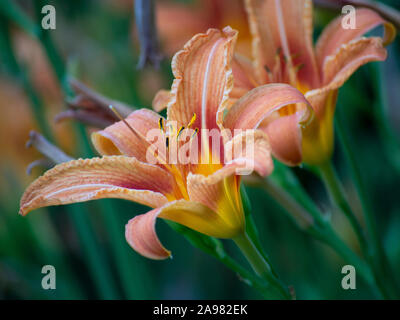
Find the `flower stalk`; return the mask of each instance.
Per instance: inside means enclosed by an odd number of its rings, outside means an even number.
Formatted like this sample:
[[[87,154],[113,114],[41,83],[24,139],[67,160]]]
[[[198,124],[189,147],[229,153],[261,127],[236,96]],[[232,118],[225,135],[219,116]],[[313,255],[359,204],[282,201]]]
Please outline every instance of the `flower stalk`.
[[[324,243],[329,246],[334,250],[348,263],[353,265],[361,276],[371,287],[377,296],[386,296],[382,287],[378,287],[370,266],[349,248],[347,244],[341,239],[333,229],[328,219],[325,218],[305,192],[303,192],[301,188],[297,188],[290,194],[270,178],[261,180],[260,181],[262,188],[273,197],[274,200],[281,206],[298,228],[312,237]]]
[[[367,196],[367,192],[365,186],[361,173],[354,154],[352,151],[350,143],[347,137],[345,129],[342,123],[341,111],[339,113],[339,118],[336,122],[336,130],[348,163],[350,167],[350,173],[362,206],[362,211],[368,233],[371,240],[369,244],[370,246],[370,262],[374,269],[377,282],[380,283],[381,287],[386,290],[389,297],[398,298],[398,290],[396,281],[389,261],[383,246],[377,227],[371,202]]]
[[[266,280],[279,294],[283,299],[291,299],[291,296],[286,286],[276,277],[275,277],[271,267],[249,237],[245,232],[244,232],[233,239],[233,240],[247,260],[253,269],[256,274],[260,277]]]
[[[331,161],[328,161],[318,166],[318,170],[320,174],[322,180],[328,192],[330,198],[333,204],[337,206],[345,215],[349,221],[357,236],[362,251],[365,257],[369,256],[368,246],[365,234],[356,216],[350,206],[344,194],[343,187],[339,179],[333,166]]]

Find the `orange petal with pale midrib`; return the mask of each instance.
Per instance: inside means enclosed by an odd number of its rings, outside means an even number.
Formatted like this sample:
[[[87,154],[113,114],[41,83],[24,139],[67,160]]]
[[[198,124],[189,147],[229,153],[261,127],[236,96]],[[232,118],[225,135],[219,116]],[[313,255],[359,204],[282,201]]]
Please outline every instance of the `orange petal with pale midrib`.
[[[335,19],[326,27],[324,29],[317,42],[315,50],[318,63],[322,70],[326,58],[335,54],[335,52],[340,46],[358,38],[376,27],[383,24],[386,28],[385,32],[386,42],[391,42],[394,35],[392,29],[384,19],[379,14],[372,10],[365,8],[357,8],[355,12],[356,14],[355,18],[356,24],[356,28],[352,29],[345,29],[341,26],[343,18],[343,16],[339,16]]]
[[[373,61],[384,61],[387,55],[387,51],[383,46],[382,39],[377,37],[365,38],[357,39],[343,45],[337,50],[335,55],[331,55],[325,60],[322,71],[324,86],[318,89],[312,90],[306,93],[305,96],[312,105],[317,115],[320,117],[324,114],[325,98],[332,90],[335,90],[342,86],[347,80],[360,66]]]
[[[299,125],[301,115],[299,112],[291,115],[277,118],[265,125],[261,124],[260,129],[267,133],[273,152],[274,157],[275,157],[282,162],[290,166],[294,166],[300,164],[302,161],[302,147],[301,143],[302,137],[301,129]]]
[[[150,129],[159,129],[159,123],[160,115],[148,109],[141,109],[131,113],[125,120],[134,130],[134,133],[122,120],[100,131],[96,132],[92,134],[92,141],[97,151],[102,155],[125,155],[135,157],[142,162],[146,162],[146,154],[149,143],[146,138]]]
[[[20,204],[20,213],[24,215],[33,210],[42,207],[80,202],[103,198],[119,198],[134,201],[152,207],[157,207],[167,203],[167,196],[173,195],[172,177],[168,172],[156,166],[143,163],[134,158],[122,156],[114,156],[105,158],[81,159],[59,164],[34,181],[27,189],[22,197]]]
[[[164,248],[157,236],[155,228],[155,223],[157,217],[169,220],[183,225],[187,227],[207,235],[219,238],[230,238],[236,236],[240,230],[236,230],[234,224],[221,218],[217,213],[206,206],[198,202],[182,200],[178,200],[169,203],[160,208],[155,209],[145,214],[139,215],[130,220],[126,226],[125,236],[127,241],[132,248],[145,257],[158,260],[168,258],[171,252]]]
[[[172,97],[168,107],[168,121],[177,121],[177,127],[186,126],[196,113],[196,121],[193,123],[192,128],[209,129],[217,128],[216,119],[217,112],[221,104],[228,99],[228,94],[232,86],[232,77],[230,67],[230,63],[233,53],[233,49],[237,36],[237,32],[227,26],[222,32],[215,29],[209,29],[206,34],[197,34],[185,45],[184,49],[178,52],[174,57],[172,63],[172,68],[175,79],[172,86],[171,93]]]

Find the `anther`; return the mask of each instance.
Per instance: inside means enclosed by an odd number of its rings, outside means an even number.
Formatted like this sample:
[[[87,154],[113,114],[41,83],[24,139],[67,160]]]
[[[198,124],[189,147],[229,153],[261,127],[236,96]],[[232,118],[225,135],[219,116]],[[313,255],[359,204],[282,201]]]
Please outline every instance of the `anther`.
[[[192,140],[197,134],[199,130],[197,127],[191,137]]]
[[[165,131],[164,124],[164,119],[161,117],[160,116],[158,123],[160,130],[164,132]]]
[[[193,115],[187,127],[190,128],[196,120],[197,116],[196,117],[196,113],[193,113]]]
[[[181,126],[178,131],[177,134],[176,139],[178,139],[180,135],[185,128],[184,126]]]

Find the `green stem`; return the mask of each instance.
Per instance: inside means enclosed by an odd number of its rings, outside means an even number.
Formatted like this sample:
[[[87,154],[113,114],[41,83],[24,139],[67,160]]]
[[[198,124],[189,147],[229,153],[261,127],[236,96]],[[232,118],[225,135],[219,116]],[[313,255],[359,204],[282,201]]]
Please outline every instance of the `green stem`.
[[[348,246],[337,234],[332,228],[330,224],[326,223],[326,225],[322,228],[311,228],[309,231],[310,234],[314,234],[316,238],[317,238],[329,245],[333,249],[347,262],[354,266],[357,271],[366,282],[368,284],[376,290],[376,284],[374,279],[373,274],[368,264],[358,257]]]
[[[282,295],[272,288],[270,283],[252,273],[242,266],[231,257],[229,255],[225,250],[221,241],[215,238],[202,234],[177,223],[166,220],[166,223],[175,231],[184,237],[195,247],[212,256],[234,272],[239,276],[240,280],[258,291],[265,299],[273,299],[278,296],[281,297]]]
[[[73,207],[69,209],[73,223],[76,228],[83,247],[85,252],[84,257],[90,270],[102,299],[115,299],[119,298],[118,291],[113,281],[109,267],[105,262],[105,257],[96,243],[93,232],[85,215],[85,211],[87,211],[87,207],[83,205],[79,208]],[[39,38],[41,41],[46,53],[49,57],[50,61],[63,88],[66,92],[66,88],[63,83],[65,69],[64,69],[62,60],[49,38],[44,32],[44,30],[34,29],[27,29],[35,24],[12,2],[3,0],[0,3],[0,14],[5,16],[10,21],[16,22],[32,35]],[[9,47],[8,57],[12,59],[13,70],[23,81],[24,87],[31,101],[31,105],[36,119],[40,129],[50,141],[52,139],[53,133],[44,116],[44,108],[40,97],[30,82],[25,70],[22,68],[17,60],[11,46],[7,46]],[[1,37],[5,40],[9,40],[9,37]]]
[[[298,228],[304,232],[328,245],[334,250],[348,263],[353,265],[364,280],[376,291],[376,284],[370,267],[351,250],[348,246],[337,234],[332,228],[328,220],[324,218],[320,212],[306,193],[301,191],[293,193],[297,195],[296,200],[295,198],[283,189],[268,179],[264,179],[262,186],[277,202],[285,211]],[[297,198],[300,194],[302,199],[297,199]],[[310,222],[311,216],[315,220]],[[297,203],[301,201],[301,205]]]
[[[262,186],[267,193],[288,212],[291,213],[290,218],[300,229],[305,229],[313,223],[313,217],[310,216],[309,212],[302,207],[298,202],[285,191],[276,185],[274,182],[267,178],[263,180]]]
[[[341,114],[340,109],[338,113],[339,118],[336,122],[336,131],[343,148],[344,153],[350,166],[352,178],[361,202],[363,215],[365,220],[368,232],[372,240],[371,243],[371,258],[370,260],[376,273],[376,280],[380,283],[382,287],[388,290],[391,297],[398,297],[398,290],[394,274],[387,256],[377,229],[377,226],[373,211],[371,202],[368,196],[362,176],[354,154],[351,149],[349,141],[348,141],[346,132],[340,120],[343,117],[340,117]]]
[[[249,271],[238,263],[232,258],[227,254],[222,257],[216,258],[221,262],[227,267],[233,271],[236,272],[240,279],[261,293],[263,297],[267,299],[271,299],[275,297],[267,285],[264,285],[260,282],[258,276],[257,278]]]
[[[332,203],[336,205],[345,215],[349,221],[353,228],[359,241],[361,249],[365,257],[367,258],[369,257],[368,244],[363,230],[353,211],[348,203],[344,194],[343,188],[339,179],[336,173],[331,161],[328,161],[318,166],[319,172],[331,199]]]
[[[388,290],[387,286],[383,284],[381,277],[378,273],[377,266],[371,251],[364,232],[344,195],[343,188],[338,178],[331,161],[328,161],[318,167],[319,171],[331,198],[332,202],[338,206],[348,219],[356,234],[360,244],[360,246],[364,256],[374,270],[375,282],[379,288],[384,298],[390,298],[391,294]]]
[[[243,207],[245,213],[246,225],[246,229],[245,231],[258,250],[269,265],[271,266],[272,272],[274,272],[274,269],[267,254],[263,249],[259,236],[259,232],[258,231],[252,213],[251,215],[252,210],[250,200],[248,197],[244,184],[241,184],[240,190]],[[277,276],[276,274],[273,275]]]
[[[250,264],[255,272],[258,276],[264,279],[271,284],[284,299],[291,299],[290,293],[289,293],[287,288],[279,279],[275,277],[272,271],[271,267],[245,232],[233,239],[235,243],[239,248]]]

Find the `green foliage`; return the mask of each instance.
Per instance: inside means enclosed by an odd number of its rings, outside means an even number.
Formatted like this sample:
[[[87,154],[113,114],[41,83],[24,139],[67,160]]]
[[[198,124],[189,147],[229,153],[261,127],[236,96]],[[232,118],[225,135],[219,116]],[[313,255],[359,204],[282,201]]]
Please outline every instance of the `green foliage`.
[[[393,94],[400,82],[400,45],[398,37],[389,52],[390,59],[383,64],[363,67],[341,88],[337,106],[341,130],[347,144],[337,143],[334,160],[349,205],[365,230],[373,248],[369,262],[363,255],[351,226],[337,210],[328,206],[328,197],[313,168],[291,169],[276,161],[274,173],[268,179],[276,190],[282,190],[308,214],[309,224],[293,216],[263,189],[241,186],[242,203],[246,216],[246,231],[257,249],[285,283],[294,287],[298,299],[353,299],[381,297],[376,288],[380,286],[388,289],[387,295],[395,296],[396,280],[388,287],[392,271],[400,269],[400,199],[398,195],[400,176],[400,138],[396,128],[400,127],[400,116],[397,97]],[[11,156],[5,152],[0,167],[2,178],[0,189],[0,299],[97,299],[218,298],[280,298],[274,286],[253,274],[248,264],[228,242],[207,236],[172,222],[167,222],[169,229],[161,231],[163,243],[174,245],[174,259],[160,262],[148,261],[131,250],[124,238],[124,224],[133,216],[146,212],[147,208],[119,200],[102,200],[97,202],[42,209],[24,218],[17,215],[19,199],[27,183],[20,175],[25,168],[16,169]],[[38,88],[32,73],[32,67],[21,58],[14,42],[16,32],[27,34],[39,44],[62,92],[59,103],[71,93],[66,82],[67,75],[72,74],[106,95],[135,106],[150,106],[154,88],[148,88],[143,75],[146,71],[158,86],[168,88],[172,80],[169,56],[164,60],[158,73],[149,69],[142,72],[135,69],[139,51],[131,33],[132,13],[127,10],[94,1],[48,1],[57,7],[57,30],[44,32],[38,25],[39,10],[44,1],[14,1],[0,0],[0,100],[3,80],[23,90],[36,125],[44,135],[55,143],[59,142],[45,114],[54,107],[54,101],[49,102],[42,88]],[[76,137],[74,154],[83,157],[94,156],[85,127],[78,125],[72,127]],[[340,285],[342,265],[355,264],[360,275],[356,290],[343,290]],[[40,288],[42,265],[53,264],[57,270],[57,291],[47,291]],[[319,31],[332,18],[333,14],[318,10],[316,22]],[[346,148],[353,152],[353,159],[349,160]],[[388,5],[398,6],[397,1],[387,0]],[[376,272],[382,283],[376,283]],[[363,209],[367,210],[368,216],[363,216]],[[178,0],[192,4],[192,0]],[[42,172],[35,170],[35,177]],[[382,256],[381,249],[388,255]]]

